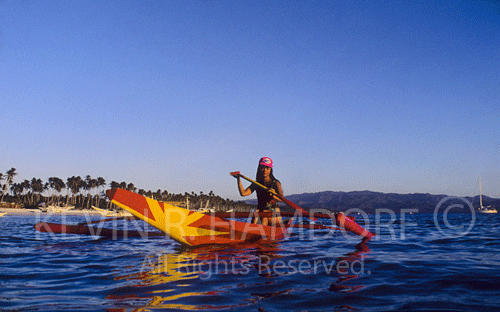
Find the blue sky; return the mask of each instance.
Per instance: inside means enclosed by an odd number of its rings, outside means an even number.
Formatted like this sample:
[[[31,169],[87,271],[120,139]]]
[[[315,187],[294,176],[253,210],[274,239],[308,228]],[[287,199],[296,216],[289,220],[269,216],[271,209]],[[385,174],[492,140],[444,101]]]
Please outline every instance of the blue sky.
[[[240,199],[231,170],[254,178],[259,157],[270,156],[275,162],[274,174],[282,182],[285,195],[308,192],[369,190],[382,192],[447,194],[461,196],[479,194],[478,176],[482,177],[484,194],[500,198],[500,4],[496,1],[226,1],[211,0],[165,1],[32,1],[0,0],[0,172],[16,167],[17,179],[81,176],[103,177],[109,181],[132,182],[139,188],[175,192],[210,192],[233,199]]]

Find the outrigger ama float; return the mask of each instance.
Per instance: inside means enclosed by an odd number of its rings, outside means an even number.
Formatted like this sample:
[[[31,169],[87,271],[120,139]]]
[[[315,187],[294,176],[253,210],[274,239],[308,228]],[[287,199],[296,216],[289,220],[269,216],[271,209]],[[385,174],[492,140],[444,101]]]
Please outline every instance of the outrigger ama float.
[[[192,246],[223,244],[251,243],[259,241],[265,242],[283,239],[286,235],[287,231],[292,225],[292,219],[286,224],[279,226],[269,226],[225,219],[214,214],[205,214],[193,211],[149,198],[123,189],[112,189],[106,191],[106,195],[113,203],[154,227],[166,235],[183,245]],[[337,226],[362,237],[364,241],[371,239],[373,234],[364,229],[353,220],[341,213],[336,213],[334,219]],[[65,225],[40,222],[34,226],[39,231],[61,233],[65,230],[69,233],[82,234],[89,234],[89,231],[83,223],[76,225]],[[242,175],[238,172],[231,172],[232,177],[237,175],[272,193],[288,205],[296,210],[298,215],[305,217],[315,218],[302,208],[264,186]]]

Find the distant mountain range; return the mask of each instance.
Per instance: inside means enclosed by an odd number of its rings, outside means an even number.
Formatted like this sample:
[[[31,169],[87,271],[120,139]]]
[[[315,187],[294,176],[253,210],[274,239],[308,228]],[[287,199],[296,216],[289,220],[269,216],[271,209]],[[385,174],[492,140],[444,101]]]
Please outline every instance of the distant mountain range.
[[[376,209],[388,209],[393,211],[399,213],[401,209],[414,209],[419,213],[433,213],[436,208],[442,213],[445,209],[450,208],[448,212],[470,212],[469,203],[476,211],[479,206],[479,196],[458,198],[445,195],[437,195],[417,193],[411,194],[384,193],[368,191],[336,192],[332,191],[323,191],[325,192],[297,194],[286,196],[287,199],[304,208],[315,208],[328,209],[334,211],[346,211],[350,209],[357,208],[362,210],[367,213],[375,213]],[[500,209],[500,199],[491,198],[483,195],[483,206],[492,206]],[[247,203],[256,204],[256,199],[247,201]]]

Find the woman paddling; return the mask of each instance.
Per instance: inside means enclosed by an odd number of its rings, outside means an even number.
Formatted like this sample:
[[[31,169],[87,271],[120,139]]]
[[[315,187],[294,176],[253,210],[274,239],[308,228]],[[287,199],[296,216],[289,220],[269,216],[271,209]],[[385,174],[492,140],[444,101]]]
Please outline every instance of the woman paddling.
[[[258,212],[273,212],[273,217],[269,218],[265,217],[260,222],[264,225],[278,226],[281,221],[281,217],[279,215],[280,210],[277,203],[277,202],[282,200],[276,196],[274,196],[268,191],[264,190],[253,183],[248,188],[244,189],[239,175],[236,175],[237,183],[240,195],[243,196],[247,196],[251,194],[255,191],[257,192],[258,206]],[[280,181],[275,178],[273,174],[273,161],[268,157],[262,157],[259,162],[256,177],[256,182],[260,183],[279,194],[283,198],[283,193]],[[260,218],[255,217],[252,223],[257,223]]]

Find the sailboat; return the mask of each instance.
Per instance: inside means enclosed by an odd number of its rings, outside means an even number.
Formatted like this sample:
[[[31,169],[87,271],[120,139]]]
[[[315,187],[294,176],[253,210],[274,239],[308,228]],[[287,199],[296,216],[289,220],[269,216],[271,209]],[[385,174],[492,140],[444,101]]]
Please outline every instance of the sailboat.
[[[481,177],[479,177],[480,194],[480,207],[478,208],[479,212],[484,213],[497,213],[497,210],[491,206],[484,207],[482,203],[482,198],[481,181]]]

